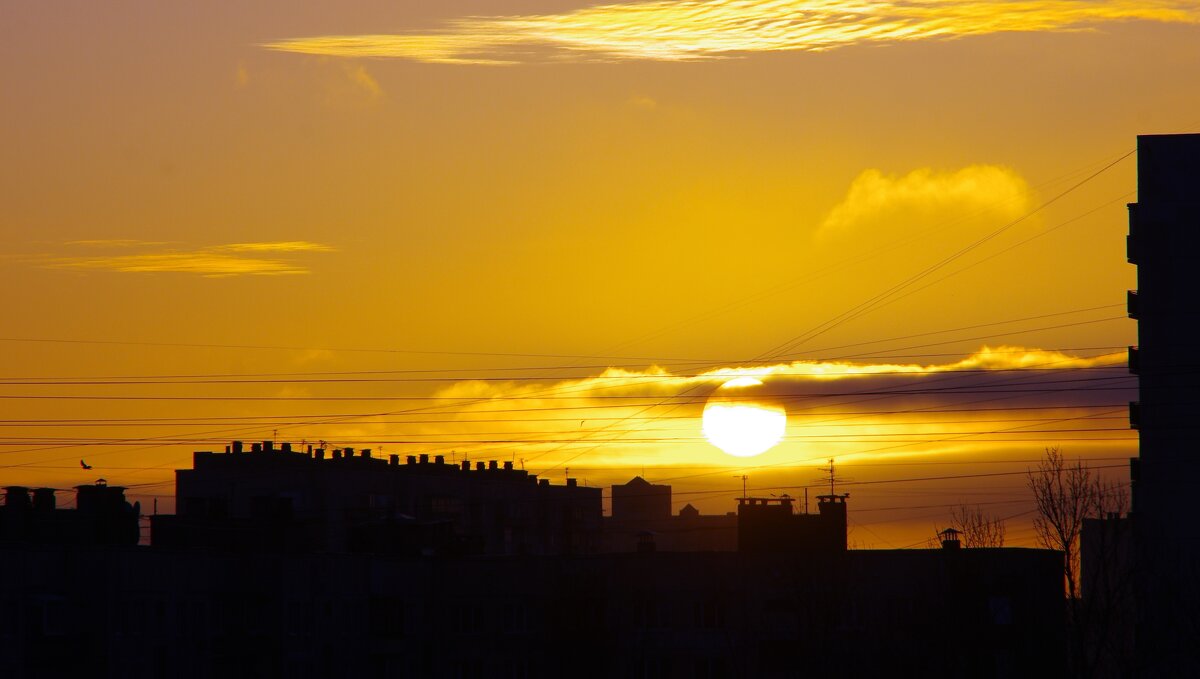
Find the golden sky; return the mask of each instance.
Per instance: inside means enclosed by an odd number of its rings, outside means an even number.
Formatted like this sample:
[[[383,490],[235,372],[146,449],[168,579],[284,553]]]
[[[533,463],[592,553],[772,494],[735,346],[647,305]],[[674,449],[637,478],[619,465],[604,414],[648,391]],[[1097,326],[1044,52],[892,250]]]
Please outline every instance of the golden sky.
[[[189,2],[11,2],[0,11],[0,123],[7,132],[0,172],[0,283],[7,292],[0,348],[2,483],[68,487],[102,477],[150,496],[172,494],[170,470],[232,438],[322,441],[376,450],[522,460],[528,470],[605,485],[639,474],[675,485],[676,500],[712,513],[731,510],[744,473],[763,495],[815,487],[821,461],[835,456],[851,496],[852,542],[862,547],[902,546],[922,540],[955,502],[977,503],[1011,520],[1010,542],[1032,544],[1021,472],[1051,444],[1106,468],[1137,452],[1121,404],[1133,398],[1121,353],[1137,336],[1121,305],[1136,272],[1124,259],[1125,203],[1136,200],[1135,135],[1200,129],[1200,9],[1195,2],[1106,0],[845,2],[834,0],[695,0],[594,4],[553,0],[455,0],[437,3],[246,2],[230,6]],[[704,441],[699,418],[708,395],[739,374],[762,380],[759,396],[788,411],[784,442],[757,458],[731,458]]]

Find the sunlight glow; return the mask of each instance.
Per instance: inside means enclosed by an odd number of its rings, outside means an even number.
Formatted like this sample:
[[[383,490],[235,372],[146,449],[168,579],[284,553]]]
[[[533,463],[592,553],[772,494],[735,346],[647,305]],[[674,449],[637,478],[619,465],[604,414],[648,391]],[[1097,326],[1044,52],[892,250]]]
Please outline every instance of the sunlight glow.
[[[786,413],[780,406],[753,402],[734,402],[727,398],[729,391],[762,385],[761,381],[747,377],[739,377],[725,383],[709,401],[703,412],[702,430],[708,441],[726,453],[738,457],[753,457],[765,452],[775,446],[782,439],[786,425]]]

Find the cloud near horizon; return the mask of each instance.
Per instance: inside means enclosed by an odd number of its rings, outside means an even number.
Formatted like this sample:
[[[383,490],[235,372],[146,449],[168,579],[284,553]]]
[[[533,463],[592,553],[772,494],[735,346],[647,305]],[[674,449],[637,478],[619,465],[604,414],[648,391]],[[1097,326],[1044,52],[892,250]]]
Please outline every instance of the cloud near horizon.
[[[269,276],[307,274],[310,269],[290,259],[261,256],[270,253],[323,253],[336,251],[332,246],[305,241],[249,242],[217,245],[193,250],[157,250],[129,253],[124,252],[131,248],[147,248],[162,245],[158,243],[131,240],[70,241],[65,245],[118,248],[123,250],[122,254],[95,256],[44,257],[38,260],[44,268],[109,271],[135,273],[182,273],[197,274],[206,277],[227,277],[248,275]],[[248,256],[242,253],[252,253],[258,256]]]
[[[699,421],[710,396],[728,380],[752,377],[764,384],[733,397],[786,410],[789,420],[784,441],[761,461],[779,465],[813,456],[923,455],[1023,446],[1055,445],[1065,437],[1079,447],[1129,445],[1124,406],[1137,389],[1124,369],[1125,352],[1090,357],[1016,346],[984,347],[960,360],[937,364],[800,361],[758,366],[726,366],[691,375],[675,374],[658,366],[639,370],[612,368],[592,377],[554,382],[461,381],[436,393],[447,405],[462,423],[449,435],[443,424],[429,430],[433,446],[439,437],[453,435],[458,454],[494,449],[497,443],[509,444],[534,470],[565,463],[586,452],[590,464],[732,464],[732,460],[705,442]],[[475,430],[483,438],[474,446]]]
[[[597,5],[555,14],[476,17],[453,20],[443,29],[422,33],[320,36],[279,40],[263,45],[271,50],[338,57],[391,57],[430,63],[463,64],[510,64],[534,61],[620,61],[627,60],[684,61],[730,57],[757,52],[794,51],[824,51],[856,44],[880,44],[933,39],[946,39],[1005,32],[1086,31],[1104,23],[1135,20],[1177,23],[1200,23],[1200,6],[1183,0],[1026,0],[1000,3],[975,0],[884,0],[876,3],[862,0],[653,0],[633,3]]]

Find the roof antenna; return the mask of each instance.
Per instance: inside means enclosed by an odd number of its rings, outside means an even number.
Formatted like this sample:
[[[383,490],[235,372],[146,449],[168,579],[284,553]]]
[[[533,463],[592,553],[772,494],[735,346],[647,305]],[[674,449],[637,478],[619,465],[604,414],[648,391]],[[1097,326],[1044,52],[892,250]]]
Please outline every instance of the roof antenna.
[[[835,484],[839,482],[844,482],[852,480],[852,479],[837,476],[835,472],[835,462],[834,458],[830,458],[827,465],[819,468],[824,474],[819,481],[824,484],[829,483],[829,496],[835,495]]]

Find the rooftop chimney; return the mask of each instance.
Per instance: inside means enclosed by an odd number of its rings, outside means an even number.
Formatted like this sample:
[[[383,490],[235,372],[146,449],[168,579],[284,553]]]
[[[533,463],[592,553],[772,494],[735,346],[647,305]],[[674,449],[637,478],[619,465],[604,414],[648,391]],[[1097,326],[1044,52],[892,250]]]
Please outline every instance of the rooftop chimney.
[[[469,471],[470,469],[470,463],[468,460],[464,460],[463,462],[462,460],[461,467],[462,471]]]
[[[488,464],[488,469],[491,470],[498,470],[499,468],[498,462],[495,460],[491,460]]]
[[[408,455],[406,458],[406,464],[411,465],[415,465],[417,462],[417,457],[414,455]]]
[[[5,506],[11,508],[27,508],[31,505],[27,487],[15,486],[9,486],[4,488],[6,492],[5,499]]]
[[[953,528],[947,528],[938,533],[941,538],[942,549],[946,550],[960,550],[961,544],[959,539],[960,531]]]
[[[269,453],[274,451],[274,442],[269,440],[267,441],[263,441],[262,446],[263,450]]]
[[[434,457],[435,464],[440,465],[444,464],[445,460],[445,459],[443,455],[438,455]]]
[[[56,497],[52,488],[36,488],[33,493],[33,508],[37,511],[53,511],[56,507]]]
[[[477,461],[476,463],[476,467],[475,467],[477,471],[483,471],[485,468],[485,462],[481,461]]]
[[[354,456],[355,449],[351,447],[345,447],[343,450],[343,456],[348,459]]]
[[[232,453],[243,453],[243,442],[239,440],[232,441]]]
[[[257,442],[252,444],[251,451],[255,453],[262,452],[262,444]]]
[[[390,454],[389,457],[389,465],[396,466],[399,464],[399,454]]]
[[[362,450],[360,456],[364,458],[370,458],[371,456],[371,449],[367,448]]]
[[[316,459],[321,460],[325,460],[326,449],[322,448],[317,448],[315,451]]]
[[[577,485],[577,479],[573,478],[568,478],[567,481],[567,486],[570,487],[576,487]]]
[[[503,464],[504,469],[507,471],[512,471],[514,467],[514,466],[512,461],[505,461]]]
[[[428,454],[420,454],[418,460],[419,458],[419,463],[423,465],[428,464],[429,460]]]
[[[290,442],[285,442],[281,444],[282,452],[287,453],[292,453],[292,446]]]

